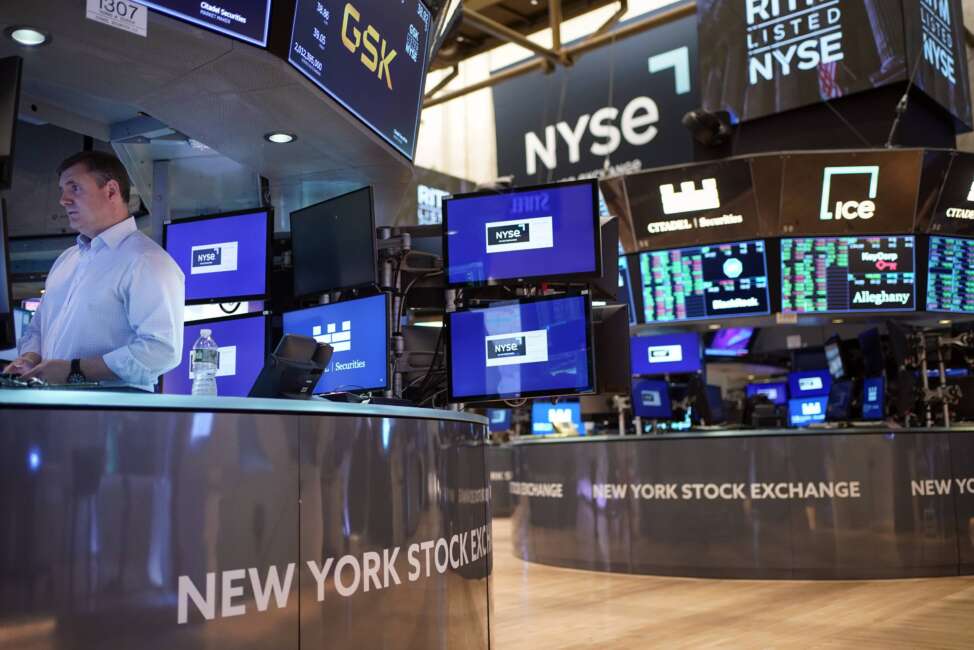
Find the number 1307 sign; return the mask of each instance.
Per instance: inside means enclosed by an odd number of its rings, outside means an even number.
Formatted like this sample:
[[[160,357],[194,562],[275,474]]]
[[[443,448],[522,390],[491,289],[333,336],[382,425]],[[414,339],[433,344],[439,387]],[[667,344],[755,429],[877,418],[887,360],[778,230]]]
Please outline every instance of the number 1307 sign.
[[[145,37],[147,33],[147,10],[145,6],[131,0],[87,0],[86,18]]]

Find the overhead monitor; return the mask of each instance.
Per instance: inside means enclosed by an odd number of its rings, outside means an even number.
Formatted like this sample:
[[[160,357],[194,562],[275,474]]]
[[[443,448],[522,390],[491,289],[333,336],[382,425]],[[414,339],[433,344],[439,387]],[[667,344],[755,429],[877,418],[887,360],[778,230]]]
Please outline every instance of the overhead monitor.
[[[164,247],[185,274],[185,300],[187,304],[215,303],[263,299],[267,296],[272,220],[268,209],[253,210],[195,217],[163,224]]]
[[[826,421],[826,417],[828,404],[828,395],[822,396],[795,398],[788,400],[788,420],[789,426],[796,427],[808,426],[810,424],[821,423]]]
[[[539,435],[559,434],[578,435],[585,435],[585,430],[581,418],[581,409],[579,400],[571,400],[555,402],[544,400],[535,400],[532,404],[532,434]]]
[[[642,305],[642,320],[647,323],[680,321],[739,316],[765,315],[770,313],[766,249],[764,240],[740,242],[645,252],[639,255],[640,298]]]
[[[785,382],[765,382],[761,383],[754,383],[746,385],[746,397],[750,398],[761,395],[767,398],[767,400],[773,404],[782,405],[786,403],[788,398],[787,385]]]
[[[915,238],[910,235],[888,235],[890,236],[790,238],[781,239],[782,295],[782,311],[786,313],[812,313],[913,311],[915,307]]]
[[[722,328],[716,331],[710,339],[705,351],[706,356],[719,357],[739,357],[748,355],[755,331],[752,327],[733,327],[731,328]]]
[[[495,283],[527,281],[564,281],[594,279],[600,276],[602,268],[597,184],[594,179],[506,190],[457,195],[443,202],[445,263],[448,284],[452,286],[474,286]]]
[[[14,320],[14,311],[10,275],[10,266],[8,246],[8,218],[5,198],[0,198],[0,349],[7,349],[15,347],[17,336]]]
[[[592,347],[592,317],[588,297],[583,294],[525,299],[455,312],[448,314],[448,353],[449,393],[451,402],[473,402],[509,398],[590,393],[596,389]]]
[[[122,19],[136,20],[134,12],[141,10],[139,4],[144,5],[154,10],[193,24],[264,48],[267,44],[272,0],[215,0],[200,2],[196,0],[138,0],[138,4],[132,3],[127,4],[129,16],[123,15],[121,5],[117,10]]]
[[[703,367],[702,353],[699,334],[692,332],[677,333],[645,336],[636,336],[630,338],[631,370],[634,375],[652,375],[694,373],[701,371]]]
[[[22,58],[15,56],[0,59],[0,190],[9,189],[12,182],[13,163],[15,135],[18,113],[22,71]]]
[[[830,392],[832,381],[832,377],[827,369],[822,370],[800,371],[790,372],[788,375],[788,383],[789,395],[793,398],[801,398],[815,396],[827,396]]]
[[[974,314],[974,239],[936,236],[929,236],[929,246],[926,309],[933,312],[947,312],[965,314]]]
[[[670,398],[668,381],[653,379],[637,379],[632,382],[632,392],[631,397],[634,416],[652,419],[660,419],[667,420],[672,418],[672,406]]]
[[[296,0],[288,58],[289,63],[409,160],[414,158],[427,65],[428,42],[432,16],[426,4],[417,0],[401,0],[397,2],[370,0],[331,4],[316,0]]]
[[[377,280],[376,240],[372,188],[368,186],[290,213],[295,296],[307,296],[333,290],[347,289],[375,285]]]
[[[885,416],[885,379],[882,377],[870,377],[863,380],[862,397],[862,418],[865,420],[882,420]]]
[[[344,301],[283,313],[283,333],[313,337],[317,342],[330,344],[334,350],[332,357],[314,390],[317,395],[342,392],[361,393],[386,389],[389,384],[388,365],[389,345],[387,293]]]
[[[268,328],[268,318],[262,314],[248,314],[229,318],[194,321],[185,325],[183,335],[183,347],[180,364],[163,376],[162,392],[166,394],[188,395],[192,393],[192,378],[190,372],[190,357],[192,347],[204,328],[211,330],[213,339],[219,348],[219,359],[216,379],[218,396],[247,396],[263,366],[267,350]]]
[[[489,431],[496,432],[506,431],[511,429],[512,414],[511,409],[487,409],[487,415],[489,422]]]

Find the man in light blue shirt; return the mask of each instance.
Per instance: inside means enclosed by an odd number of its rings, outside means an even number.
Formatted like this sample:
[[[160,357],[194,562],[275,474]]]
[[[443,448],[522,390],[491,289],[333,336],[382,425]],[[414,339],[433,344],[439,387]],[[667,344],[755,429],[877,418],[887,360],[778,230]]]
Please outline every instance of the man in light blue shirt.
[[[161,247],[137,230],[134,218],[128,215],[130,184],[125,169],[115,156],[102,152],[83,152],[70,157],[58,167],[61,205],[65,208],[71,227],[79,232],[77,244],[60,255],[48,275],[41,303],[19,344],[19,356],[3,371],[38,378],[53,384],[97,381],[106,386],[128,386],[152,392],[159,376],[178,365],[182,349],[184,294],[184,275],[172,258]]]

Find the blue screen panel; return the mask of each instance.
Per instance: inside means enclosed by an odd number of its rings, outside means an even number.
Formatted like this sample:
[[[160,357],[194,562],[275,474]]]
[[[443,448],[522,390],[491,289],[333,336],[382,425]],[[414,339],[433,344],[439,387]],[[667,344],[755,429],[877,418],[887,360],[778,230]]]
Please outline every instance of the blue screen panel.
[[[882,420],[885,416],[885,381],[883,377],[877,377],[873,378],[865,378],[863,385],[862,408],[862,418],[866,420]]]
[[[283,314],[283,330],[285,334],[296,334],[313,337],[320,342],[328,343],[334,347],[333,357],[314,390],[315,393],[352,392],[362,392],[385,389],[388,384],[388,344],[386,294],[373,296],[313,307]]]
[[[590,307],[586,296],[562,297],[526,300],[449,314],[449,369],[451,401],[475,401],[483,399],[540,395],[578,394],[592,391],[594,387],[594,370],[592,364]]]
[[[582,181],[550,186],[525,188],[510,192],[460,196],[443,202],[448,281],[451,285],[482,284],[490,281],[556,277],[577,274],[598,274],[601,263],[595,181]]]
[[[558,433],[568,433],[580,435],[584,435],[585,433],[581,418],[581,409],[579,401],[562,401],[556,402],[535,400],[532,405],[532,434],[543,435]]]
[[[825,422],[827,409],[828,396],[821,396],[819,397],[811,397],[792,399],[788,400],[789,417],[788,415],[789,426],[798,427],[806,426],[810,424]]]
[[[487,415],[489,422],[489,430],[493,432],[508,431],[511,427],[511,409],[487,409]]]
[[[672,415],[672,408],[667,381],[661,380],[644,379],[634,381],[632,385],[632,401],[634,416],[654,419],[670,419]]]
[[[793,398],[799,398],[817,396],[827,396],[830,392],[832,381],[832,377],[828,370],[817,370],[793,372],[789,373],[788,378],[789,395]]]
[[[184,327],[183,348],[180,365],[163,376],[163,394],[191,395],[192,382],[189,361],[191,348],[204,328],[211,330],[211,336],[220,349],[219,366],[216,379],[218,396],[247,396],[264,365],[266,354],[266,316],[258,315],[214,321],[189,323]]]
[[[767,382],[761,383],[748,384],[746,388],[746,396],[751,397],[758,395],[764,395],[772,403],[778,405],[782,405],[786,403],[788,398],[787,385],[785,382]]]
[[[185,276],[185,299],[187,303],[229,301],[235,298],[260,298],[267,294],[269,214],[266,210],[254,212],[177,221],[165,225],[165,248],[177,263]]]
[[[634,375],[657,375],[671,373],[691,373],[700,371],[703,365],[701,353],[700,336],[696,333],[675,333],[659,335],[630,337],[631,370]]]

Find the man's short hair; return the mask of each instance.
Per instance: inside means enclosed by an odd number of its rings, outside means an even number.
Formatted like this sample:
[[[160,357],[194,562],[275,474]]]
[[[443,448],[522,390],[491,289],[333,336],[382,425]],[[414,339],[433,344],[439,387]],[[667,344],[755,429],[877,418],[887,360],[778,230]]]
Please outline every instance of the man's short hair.
[[[127,172],[119,159],[113,154],[100,151],[83,151],[66,158],[57,168],[56,172],[58,176],[71,167],[78,164],[83,164],[88,172],[93,174],[99,187],[103,187],[109,180],[114,180],[119,184],[121,197],[126,205],[130,202],[130,181]]]

